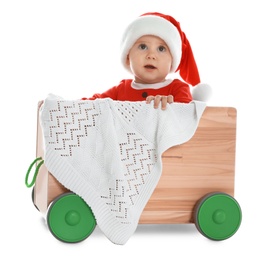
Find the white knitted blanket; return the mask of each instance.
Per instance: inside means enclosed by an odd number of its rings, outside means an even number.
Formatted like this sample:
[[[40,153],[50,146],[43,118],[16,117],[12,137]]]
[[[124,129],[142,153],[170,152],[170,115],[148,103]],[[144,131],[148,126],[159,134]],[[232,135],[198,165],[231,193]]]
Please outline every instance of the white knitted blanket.
[[[109,99],[98,99],[93,101],[71,100],[65,100],[57,96],[49,95],[42,106],[40,112],[41,122],[44,138],[45,164],[47,168],[60,183],[83,198],[93,211],[98,225],[104,234],[115,244],[125,244],[137,227],[140,216],[145,206],[156,186],[161,175],[162,165],[161,154],[172,146],[184,143],[192,137],[198,125],[199,120],[205,108],[205,103],[196,101],[187,104],[175,103],[168,105],[166,110],[154,109],[152,104],[147,104],[143,102],[122,102]]]

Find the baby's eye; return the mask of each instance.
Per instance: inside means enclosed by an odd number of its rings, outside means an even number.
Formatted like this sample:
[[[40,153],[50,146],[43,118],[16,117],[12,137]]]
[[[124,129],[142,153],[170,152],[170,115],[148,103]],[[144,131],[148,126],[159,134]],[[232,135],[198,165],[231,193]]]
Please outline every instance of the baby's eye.
[[[141,50],[143,50],[147,49],[147,45],[145,44],[141,44],[137,47]]]
[[[162,46],[159,46],[158,49],[160,52],[165,52],[166,51],[166,47]]]

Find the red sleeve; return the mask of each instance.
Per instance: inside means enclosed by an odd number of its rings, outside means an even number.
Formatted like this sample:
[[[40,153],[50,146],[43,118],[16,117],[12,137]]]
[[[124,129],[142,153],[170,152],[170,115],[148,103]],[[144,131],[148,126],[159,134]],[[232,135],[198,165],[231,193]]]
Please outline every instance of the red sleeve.
[[[190,103],[192,101],[192,97],[189,85],[177,79],[176,79],[173,81],[172,94],[174,97],[174,102],[186,103]]]
[[[110,98],[114,100],[117,100],[118,95],[119,91],[119,90],[124,84],[124,80],[122,80],[119,85],[113,87],[100,94],[98,93],[94,94],[92,97],[88,98],[84,97],[84,98],[81,99],[83,100],[94,100],[98,98]]]

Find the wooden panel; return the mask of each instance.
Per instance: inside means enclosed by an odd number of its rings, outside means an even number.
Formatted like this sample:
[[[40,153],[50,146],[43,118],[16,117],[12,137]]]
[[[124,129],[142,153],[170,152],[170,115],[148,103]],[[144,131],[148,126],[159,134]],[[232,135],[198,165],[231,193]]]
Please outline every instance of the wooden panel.
[[[225,192],[233,196],[234,192],[235,156],[236,134],[236,111],[234,108],[220,107],[207,107],[201,119],[197,130],[194,136],[187,143],[171,148],[163,154],[163,171],[159,182],[144,210],[140,219],[140,223],[185,223],[192,222],[193,209],[197,201],[207,193],[216,191]]]
[[[54,176],[50,173],[48,173],[48,196],[47,200],[49,205],[57,196],[58,196],[64,193],[69,192],[69,190],[65,188],[62,184],[60,184]]]
[[[48,206],[48,173],[47,169],[44,164],[43,164],[39,170],[39,174],[37,175],[35,184],[34,189],[34,203],[42,214],[46,214],[46,213]],[[36,143],[37,141],[36,148],[36,157],[42,157],[42,159],[44,154],[43,147],[43,138],[42,131],[39,120],[39,111],[41,104],[42,106],[42,101],[38,103],[37,112],[37,130]]]

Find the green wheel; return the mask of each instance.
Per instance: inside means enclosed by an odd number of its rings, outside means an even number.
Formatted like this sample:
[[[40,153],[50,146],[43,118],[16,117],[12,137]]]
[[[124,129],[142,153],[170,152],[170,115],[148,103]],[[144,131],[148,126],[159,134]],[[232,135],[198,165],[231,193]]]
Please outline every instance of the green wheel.
[[[194,215],[194,221],[197,228],[201,234],[210,239],[220,241],[229,238],[234,235],[237,231],[241,223],[242,216],[241,209],[237,201],[231,196],[227,194],[223,193],[210,193],[201,199],[197,204],[195,208]]]
[[[71,192],[62,195],[58,197],[53,201],[48,209],[47,214],[47,222],[50,232],[59,240],[63,242],[74,243],[79,242],[87,238],[93,231],[96,226],[96,221],[94,216],[89,206],[77,195]]]

